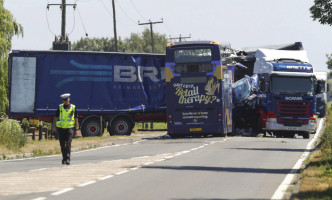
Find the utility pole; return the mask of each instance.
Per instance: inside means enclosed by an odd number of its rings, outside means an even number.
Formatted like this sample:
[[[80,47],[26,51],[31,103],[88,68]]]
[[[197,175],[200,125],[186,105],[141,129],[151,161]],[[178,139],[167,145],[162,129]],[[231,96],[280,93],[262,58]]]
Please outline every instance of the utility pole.
[[[179,42],[182,42],[182,39],[187,39],[191,38],[191,34],[188,35],[190,36],[181,36],[181,33],[180,36],[175,38],[171,38],[170,36],[170,39],[179,39]]]
[[[61,6],[62,12],[62,16],[61,31],[61,40],[64,41],[66,37],[66,0],[62,0],[62,4]]]
[[[138,20],[138,25],[150,25],[151,39],[152,49],[152,53],[154,53],[154,46],[153,31],[153,26],[151,25],[159,23],[163,23],[163,19],[161,19],[161,21],[152,22],[150,19],[149,22],[144,23],[140,23]]]
[[[66,35],[66,6],[73,6],[74,10],[76,8],[77,4],[66,4],[66,0],[62,0],[62,3],[60,4],[47,4],[47,8],[48,10],[50,6],[60,6],[60,8],[62,12],[61,27],[61,35],[58,41],[57,37],[56,37],[54,42],[53,43],[53,50],[70,50],[70,42],[67,36]]]
[[[117,42],[117,37],[116,22],[116,17],[115,8],[115,4],[114,0],[112,0],[113,14],[113,18],[114,32],[115,45],[115,49],[116,53],[118,51]]]

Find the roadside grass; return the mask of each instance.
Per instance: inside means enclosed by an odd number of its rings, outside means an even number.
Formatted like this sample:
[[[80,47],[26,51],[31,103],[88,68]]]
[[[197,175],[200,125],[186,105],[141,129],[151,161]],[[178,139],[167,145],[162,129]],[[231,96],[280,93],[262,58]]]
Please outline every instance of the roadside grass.
[[[47,139],[49,140],[44,139],[39,141],[37,140],[33,140],[32,141],[30,137],[27,142],[24,146],[19,149],[9,149],[5,146],[0,144],[0,160],[16,159],[23,158],[31,156],[32,157],[60,154],[61,152],[59,141],[54,139]],[[135,128],[130,136],[110,136],[109,133],[105,131],[103,135],[99,137],[81,137],[80,131],[78,131],[78,138],[73,139],[72,144],[72,149],[76,149],[75,151],[91,149],[96,148],[102,145],[112,145],[115,140],[129,140],[141,137],[144,135],[152,132],[146,132],[136,131],[142,127],[138,125],[140,124],[136,124]],[[154,129],[162,129],[164,123],[154,123]]]
[[[296,200],[302,199],[309,200],[332,200],[332,123],[332,115],[331,106],[328,106],[328,114],[326,117],[326,127],[318,145],[319,149],[312,153],[311,158],[306,167],[301,174],[301,182],[300,191],[297,193],[292,195],[291,199]]]

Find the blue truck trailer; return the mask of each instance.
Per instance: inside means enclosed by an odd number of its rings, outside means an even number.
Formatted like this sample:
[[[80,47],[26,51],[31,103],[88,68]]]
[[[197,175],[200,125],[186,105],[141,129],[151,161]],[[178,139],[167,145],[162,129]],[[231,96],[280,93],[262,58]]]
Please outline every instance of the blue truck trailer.
[[[29,51],[13,50],[9,58],[9,82],[10,116],[17,119],[28,118],[36,118],[47,122],[51,121],[61,101],[60,94],[67,93],[71,94],[72,103],[76,105],[79,117],[81,132],[83,136],[97,136],[103,133],[102,129],[106,127],[110,135],[130,135],[136,121],[166,121],[165,77],[164,67],[165,55],[157,54],[108,53],[92,52],[57,51]]]
[[[328,95],[329,89],[329,85],[327,81],[328,79],[328,72],[314,72],[314,73],[321,88],[321,92],[318,94],[316,96],[317,103],[316,106],[317,115],[320,117],[325,117],[326,113]]]

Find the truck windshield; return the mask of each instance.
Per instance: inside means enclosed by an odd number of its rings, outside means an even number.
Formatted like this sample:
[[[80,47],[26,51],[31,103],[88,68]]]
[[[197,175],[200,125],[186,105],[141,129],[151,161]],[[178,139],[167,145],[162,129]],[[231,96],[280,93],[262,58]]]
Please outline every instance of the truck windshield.
[[[281,77],[277,76],[279,77],[271,77],[271,93],[278,94],[285,94],[304,95],[313,95],[314,93],[314,79],[311,77]]]

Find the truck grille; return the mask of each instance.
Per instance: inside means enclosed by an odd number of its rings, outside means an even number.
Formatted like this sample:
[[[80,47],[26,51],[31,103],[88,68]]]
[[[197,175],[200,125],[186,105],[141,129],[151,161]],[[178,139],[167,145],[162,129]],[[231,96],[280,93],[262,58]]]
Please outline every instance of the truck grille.
[[[311,102],[285,102],[277,101],[277,113],[278,123],[283,124],[286,126],[299,126],[303,125],[308,124],[309,115],[310,103]],[[300,119],[298,118],[302,118],[302,119]],[[303,118],[307,118],[305,119],[303,119]]]

